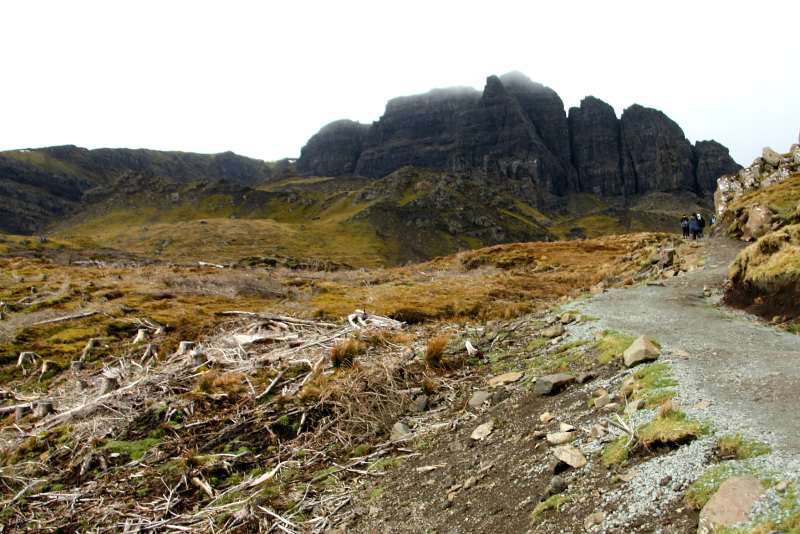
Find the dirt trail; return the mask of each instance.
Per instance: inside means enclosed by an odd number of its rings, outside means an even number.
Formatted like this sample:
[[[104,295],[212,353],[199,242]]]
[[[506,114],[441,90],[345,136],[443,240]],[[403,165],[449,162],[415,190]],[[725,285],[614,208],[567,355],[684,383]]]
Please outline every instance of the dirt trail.
[[[782,332],[755,320],[748,315],[713,305],[719,298],[704,298],[703,287],[718,288],[725,280],[727,268],[742,244],[721,237],[710,241],[705,267],[669,281],[662,287],[647,286],[609,291],[578,306],[587,313],[597,317],[605,327],[638,334],[645,333],[660,341],[667,349],[682,349],[689,353],[689,358],[675,358],[674,367],[681,384],[681,396],[684,402],[711,401],[706,413],[715,423],[727,428],[758,436],[772,445],[776,452],[789,456],[800,453],[800,419],[797,415],[797,396],[800,391],[800,338],[793,334]]]

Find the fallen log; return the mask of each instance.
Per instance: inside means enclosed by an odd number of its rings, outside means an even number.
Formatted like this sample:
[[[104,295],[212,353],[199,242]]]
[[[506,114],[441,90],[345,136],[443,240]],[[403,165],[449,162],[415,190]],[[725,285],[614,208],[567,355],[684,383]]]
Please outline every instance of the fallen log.
[[[337,327],[338,325],[332,323],[302,319],[279,315],[264,313],[241,311],[222,311],[217,313],[217,315],[224,316],[240,316],[249,317],[273,321],[311,326],[316,326]]]
[[[87,311],[79,313],[55,318],[41,321],[32,324],[31,326],[36,326],[54,323],[64,321],[83,318],[87,317],[92,316],[98,313],[97,311]]]
[[[92,410],[104,401],[111,398],[122,394],[132,389],[144,380],[144,377],[121,388],[99,396],[83,404],[60,413],[50,419],[46,423],[49,427],[81,414],[83,412]],[[42,426],[44,424],[36,426]]]

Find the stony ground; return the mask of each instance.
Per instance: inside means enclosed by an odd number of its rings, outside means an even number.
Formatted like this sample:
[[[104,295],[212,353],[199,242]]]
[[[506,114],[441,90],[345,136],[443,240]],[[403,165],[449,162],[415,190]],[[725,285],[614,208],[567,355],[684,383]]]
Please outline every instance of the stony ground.
[[[552,343],[555,350],[597,338],[608,329],[653,337],[663,346],[659,364],[666,361],[677,381],[674,403],[692,419],[704,422],[708,431],[688,443],[668,444],[637,452],[619,465],[604,465],[599,454],[623,433],[608,423],[613,411],[622,414],[624,399],[614,399],[621,405],[615,409],[598,409],[590,404],[598,388],[614,393],[632,372],[617,360],[594,367],[595,378],[552,396],[541,396],[532,391],[531,380],[536,374],[530,360],[516,359],[513,368],[524,373],[525,378],[498,390],[481,408],[465,404],[463,412],[434,439],[410,440],[402,464],[360,489],[360,498],[354,500],[352,519],[340,527],[340,531],[465,533],[470,532],[697,532],[698,510],[687,504],[686,491],[710,468],[721,466],[734,472],[757,472],[763,478],[798,483],[800,420],[793,416],[800,377],[798,337],[778,331],[743,314],[718,306],[727,266],[741,245],[718,238],[709,244],[705,261],[699,267],[660,283],[617,289],[569,304],[544,320],[552,323],[564,309],[580,312],[580,321],[567,325],[565,335]],[[542,437],[558,430],[563,423],[577,428],[572,444],[584,452],[589,464],[574,470],[554,461],[552,446]],[[718,440],[733,433],[768,444],[772,452],[757,458],[719,462]],[[515,323],[501,345],[510,352],[524,346],[542,330]],[[627,422],[635,428],[657,417],[654,409],[625,410]],[[774,509],[782,495],[771,489],[758,508],[763,512]],[[493,421],[495,430],[483,441],[470,438],[480,424]],[[540,504],[559,483],[558,498],[550,509]],[[598,435],[590,430],[599,424],[606,431]],[[541,420],[546,411],[555,416],[551,422]]]

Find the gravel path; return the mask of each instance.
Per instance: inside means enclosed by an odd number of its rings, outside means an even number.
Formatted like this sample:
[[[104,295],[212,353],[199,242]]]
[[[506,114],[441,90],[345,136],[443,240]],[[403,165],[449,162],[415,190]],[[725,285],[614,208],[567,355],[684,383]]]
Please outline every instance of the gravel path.
[[[742,245],[719,237],[710,242],[705,267],[666,282],[664,287],[648,286],[613,290],[578,305],[587,314],[600,318],[601,326],[637,335],[644,333],[661,342],[669,352],[687,351],[690,357],[671,357],[676,376],[680,383],[680,397],[697,415],[711,419],[717,430],[736,432],[768,442],[778,457],[797,459],[800,452],[800,421],[798,399],[800,392],[800,337],[774,329],[744,314],[713,305],[720,299],[703,297],[704,286],[717,289],[725,282],[727,267]]]

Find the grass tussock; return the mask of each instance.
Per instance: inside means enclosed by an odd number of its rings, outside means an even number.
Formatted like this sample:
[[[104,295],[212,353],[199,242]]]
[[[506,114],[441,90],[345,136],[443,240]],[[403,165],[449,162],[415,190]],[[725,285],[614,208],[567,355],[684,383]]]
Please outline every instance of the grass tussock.
[[[650,422],[637,429],[636,434],[638,441],[647,449],[662,445],[675,446],[687,443],[704,434],[704,427],[698,422],[690,419],[685,413],[678,410],[672,405],[671,401],[667,401],[659,408],[657,417]]]
[[[639,367],[626,381],[619,392],[626,397],[634,399],[642,399],[648,408],[657,407],[670,400],[675,396],[675,392],[672,388],[677,385],[677,381],[673,378],[671,367],[668,363],[660,362]]]
[[[600,338],[596,343],[596,348],[598,352],[597,359],[602,364],[609,363],[615,359],[621,357],[622,353],[632,344],[635,339],[633,336],[610,330],[605,330]]]
[[[351,338],[335,344],[331,349],[330,359],[334,368],[349,367],[353,365],[355,357],[366,352],[367,346],[365,342]]]
[[[754,440],[745,439],[740,433],[733,435],[728,435],[720,437],[717,444],[717,451],[720,457],[724,459],[735,459],[742,460],[764,455],[769,454],[772,450],[767,444]]]
[[[605,467],[609,467],[625,463],[628,460],[630,451],[627,445],[628,441],[628,436],[621,436],[617,439],[604,447],[601,453],[601,462]]]
[[[240,394],[246,391],[245,377],[242,373],[236,372],[229,372],[221,373],[211,370],[200,376],[197,381],[196,390],[202,393],[209,394],[225,394],[235,396]]]
[[[435,368],[439,368],[443,366],[443,355],[450,341],[450,337],[441,335],[432,337],[427,341],[423,357],[424,362],[428,367]]]

